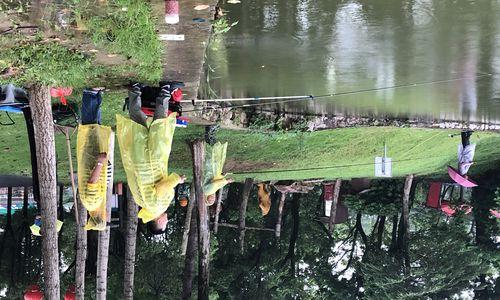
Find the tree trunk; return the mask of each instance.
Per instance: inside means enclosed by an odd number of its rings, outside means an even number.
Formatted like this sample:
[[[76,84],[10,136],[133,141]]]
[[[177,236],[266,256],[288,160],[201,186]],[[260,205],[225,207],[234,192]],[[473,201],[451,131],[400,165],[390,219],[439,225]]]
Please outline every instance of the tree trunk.
[[[385,225],[386,216],[380,216],[377,232],[377,238],[376,245],[375,245],[377,249],[380,249],[383,241],[383,236]]]
[[[75,284],[76,300],[84,300],[85,292],[85,264],[87,253],[87,232],[84,227],[85,227],[87,216],[87,210],[82,204],[79,196],[77,196],[78,206],[78,217],[79,221],[76,225],[77,229],[76,263],[75,270]]]
[[[216,205],[216,211],[214,220],[214,224],[213,231],[214,229],[214,234],[217,234],[218,230],[219,220],[219,215],[221,210],[222,200],[224,189],[224,187],[220,189],[219,192]]]
[[[239,237],[240,253],[243,254],[244,250],[245,227],[247,206],[249,197],[253,184],[253,179],[248,177],[245,181],[244,188],[242,193],[242,197],[240,205],[239,214]]]
[[[101,300],[105,300],[107,291],[107,277],[108,263],[109,251],[110,231],[110,227],[106,225],[106,229],[98,232],[98,249],[97,258],[96,299]],[[112,169],[111,175],[108,181],[106,197],[106,214],[107,222],[109,223],[111,219],[111,199],[113,195],[113,171]],[[114,133],[111,133],[110,137],[109,146],[108,161],[114,169]]]
[[[335,183],[334,191],[331,209],[330,211],[329,228],[329,233],[333,235],[335,216],[336,218],[337,207],[339,195],[341,184],[342,183],[341,179],[337,179]]]
[[[30,105],[32,113],[37,157],[37,164],[39,183],[40,197],[41,217],[43,221],[41,226],[42,236],[42,251],[45,297],[50,300],[60,299],[60,290],[58,252],[58,245],[56,224],[57,216],[57,201],[56,162],[53,120],[49,87],[38,84],[34,84],[29,88],[30,100]]]
[[[299,216],[300,198],[301,194],[293,194],[292,201],[292,208],[293,226],[289,246],[289,250],[287,255],[290,259],[290,275],[295,278],[295,270],[296,260],[295,253],[296,243],[298,238],[299,226]]]
[[[186,217],[185,219],[183,237],[181,247],[181,255],[185,255],[188,244],[189,235],[192,222],[191,222],[193,210],[195,207],[196,202],[194,190],[194,185],[191,185],[190,190],[190,197],[187,209]]]
[[[125,300],[133,300],[134,282],[135,263],[136,247],[137,232],[138,220],[138,207],[136,204],[130,191],[126,191],[127,198],[124,200],[127,201],[127,210],[126,231],[125,246],[124,269],[124,273],[123,292]]]
[[[406,177],[404,189],[402,210],[403,234],[402,247],[403,245],[403,252],[405,260],[405,267],[404,269],[406,274],[409,274],[410,269],[409,252],[409,200],[410,192],[413,180],[413,174],[411,174]]]
[[[203,169],[205,158],[205,143],[200,140],[196,140],[191,144],[191,148],[193,159],[194,190],[198,212],[198,251],[199,259],[198,290],[198,299],[207,300],[209,293],[209,263],[210,237],[207,208],[204,200],[204,196],[202,188],[203,173]]]
[[[191,299],[192,291],[192,285],[194,274],[194,270],[197,247],[196,248],[198,238],[197,235],[197,211],[196,207],[192,207],[192,216],[190,222],[190,228],[188,240],[187,245],[187,250],[185,260],[185,265],[183,277],[183,286],[181,298],[186,300]]]
[[[282,193],[281,196],[278,208],[278,218],[276,224],[275,231],[275,235],[277,239],[280,239],[281,233],[282,221],[282,217],[284,205],[286,197],[286,193]]]

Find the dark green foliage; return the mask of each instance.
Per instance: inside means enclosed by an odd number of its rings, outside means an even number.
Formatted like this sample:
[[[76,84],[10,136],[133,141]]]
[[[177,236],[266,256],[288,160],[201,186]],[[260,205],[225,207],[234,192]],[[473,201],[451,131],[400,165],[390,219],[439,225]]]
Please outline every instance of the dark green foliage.
[[[369,215],[374,215],[391,216],[397,214],[401,209],[401,200],[403,196],[404,179],[395,179],[393,180],[374,180],[370,191],[359,195],[350,195],[346,196],[345,201],[348,207]]]

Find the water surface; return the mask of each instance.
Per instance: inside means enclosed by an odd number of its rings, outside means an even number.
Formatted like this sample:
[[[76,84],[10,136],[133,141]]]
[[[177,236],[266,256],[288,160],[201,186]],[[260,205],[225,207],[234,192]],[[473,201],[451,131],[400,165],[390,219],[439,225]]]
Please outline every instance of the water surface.
[[[362,1],[303,0],[285,1],[244,1],[240,4],[225,4],[228,19],[240,22],[223,37],[214,39],[209,56],[209,66],[215,70],[209,76],[209,84],[221,98],[252,97],[341,93],[370,89],[380,90],[309,101],[294,102],[280,106],[289,111],[330,114],[334,113],[418,116],[456,120],[500,122],[500,17],[500,2],[496,1]],[[400,85],[409,86],[395,89],[384,88]]]

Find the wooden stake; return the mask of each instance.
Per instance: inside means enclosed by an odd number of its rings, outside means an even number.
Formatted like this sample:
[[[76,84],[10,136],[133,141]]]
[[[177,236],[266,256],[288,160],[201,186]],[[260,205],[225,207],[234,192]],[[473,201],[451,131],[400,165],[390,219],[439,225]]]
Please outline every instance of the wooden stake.
[[[281,232],[282,218],[283,211],[285,200],[287,195],[286,193],[282,193],[281,196],[278,209],[278,218],[275,229],[275,235],[277,239],[280,239]]]
[[[248,201],[249,197],[253,184],[253,179],[248,177],[245,181],[244,188],[242,193],[242,197],[240,205],[239,214],[239,231],[240,231],[239,235],[240,253],[243,254],[244,250],[245,227],[246,221],[246,214]]]
[[[207,208],[204,200],[204,196],[202,187],[203,173],[203,169],[205,157],[205,143],[201,140],[196,140],[191,144],[191,148],[193,159],[194,191],[198,210],[198,253],[199,257],[198,292],[198,299],[204,300],[208,300],[209,294],[209,265],[210,237]]]
[[[329,226],[329,230],[330,234],[333,234],[334,227],[334,223],[336,215],[337,208],[339,195],[341,184],[342,183],[341,179],[337,179],[335,183],[332,204],[330,212]]]
[[[195,206],[196,200],[195,194],[194,191],[194,184],[192,184],[190,188],[190,198],[188,204],[184,227],[183,237],[181,247],[181,255],[185,255],[186,253],[188,242],[189,235],[191,224],[192,213]]]
[[[213,230],[214,230],[214,234],[217,234],[218,230],[219,222],[219,216],[221,208],[222,200],[222,196],[224,192],[224,187],[219,190],[218,195],[216,206],[216,212],[214,221],[214,225]]]

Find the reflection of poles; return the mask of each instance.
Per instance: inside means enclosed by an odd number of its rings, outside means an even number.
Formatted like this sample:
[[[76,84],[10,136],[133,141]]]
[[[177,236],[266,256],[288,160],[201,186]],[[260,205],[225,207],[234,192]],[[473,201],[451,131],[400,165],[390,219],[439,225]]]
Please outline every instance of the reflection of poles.
[[[207,300],[209,293],[209,274],[210,236],[207,209],[202,188],[203,172],[203,168],[205,157],[205,143],[201,140],[195,140],[190,146],[193,159],[194,190],[196,202],[198,209],[198,253],[199,257],[198,292],[198,299]]]
[[[138,221],[138,207],[134,200],[131,192],[127,189],[125,201],[127,201],[127,209],[125,241],[124,273],[123,292],[125,300],[133,300],[134,282],[135,265],[136,245],[137,231]],[[128,189],[128,185],[126,188]]]
[[[77,216],[79,220],[76,225],[77,229],[76,254],[75,277],[75,287],[76,299],[80,300],[84,300],[85,290],[85,270],[86,266],[85,264],[87,253],[87,230],[86,232],[85,227],[87,216],[87,212],[86,208],[82,205],[80,205]],[[81,199],[77,195],[76,201],[80,202],[79,204],[81,204]]]
[[[332,236],[334,229],[334,223],[336,215],[339,195],[340,189],[342,183],[341,179],[337,179],[335,183],[334,191],[333,196],[331,208],[330,212],[329,225],[328,230],[329,228],[329,232]]]
[[[275,235],[277,239],[280,239],[281,232],[282,218],[283,210],[285,201],[287,194],[285,193],[281,193],[281,196],[278,208],[278,217],[275,229]]]
[[[184,228],[183,237],[181,247],[181,255],[185,255],[187,247],[191,224],[192,224],[191,220],[196,201],[195,198],[194,189],[194,185],[191,185],[190,190],[190,194],[185,221]]]
[[[403,250],[405,262],[405,266],[404,269],[405,275],[408,275],[410,270],[409,251],[409,211],[409,198],[412,184],[414,175],[412,174],[406,176],[404,188],[402,214],[402,218],[404,234],[403,239]]]
[[[243,254],[244,248],[245,229],[246,215],[248,201],[251,189],[252,189],[253,183],[253,179],[248,177],[245,181],[243,190],[242,195],[239,212],[239,235],[240,253]]]
[[[96,299],[101,300],[106,300],[107,284],[107,277],[108,261],[109,251],[110,229],[109,225],[107,225],[104,231],[99,231],[98,236],[97,276],[96,291]],[[113,169],[108,180],[107,190],[106,197],[106,213],[107,223],[109,224],[110,220],[111,210],[111,199],[113,195]],[[109,146],[108,159],[112,169],[114,166],[114,133],[111,133],[110,135]]]

